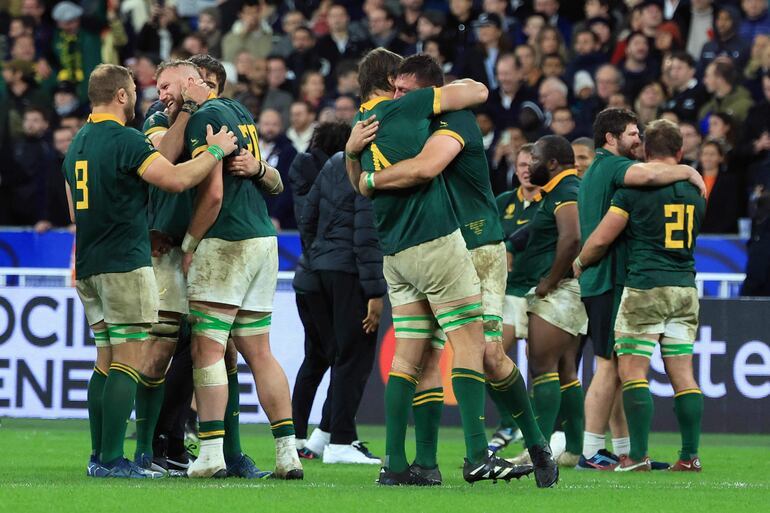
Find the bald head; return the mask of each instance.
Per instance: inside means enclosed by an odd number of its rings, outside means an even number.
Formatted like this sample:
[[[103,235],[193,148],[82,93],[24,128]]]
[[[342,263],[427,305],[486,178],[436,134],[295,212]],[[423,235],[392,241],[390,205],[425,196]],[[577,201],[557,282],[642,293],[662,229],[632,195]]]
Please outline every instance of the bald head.
[[[259,120],[259,135],[264,141],[269,143],[274,141],[283,131],[283,125],[281,115],[277,110],[271,109],[264,109],[260,115]]]

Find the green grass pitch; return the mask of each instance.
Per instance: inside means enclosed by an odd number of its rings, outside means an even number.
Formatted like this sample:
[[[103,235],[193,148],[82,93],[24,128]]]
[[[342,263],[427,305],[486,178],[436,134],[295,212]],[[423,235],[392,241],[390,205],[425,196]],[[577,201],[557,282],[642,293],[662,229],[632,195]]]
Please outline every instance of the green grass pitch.
[[[443,487],[430,489],[381,488],[374,484],[378,470],[376,466],[324,465],[319,461],[305,461],[305,481],[297,482],[229,480],[195,481],[183,479],[152,481],[95,480],[84,477],[89,444],[86,422],[3,419],[0,429],[0,512],[131,512],[268,512],[396,512],[558,512],[713,511],[770,512],[770,436],[703,435],[700,454],[705,470],[700,474],[678,474],[662,472],[620,474],[563,470],[558,488],[547,490],[536,489],[533,478],[507,483],[484,482],[471,486],[462,481],[460,467],[464,451],[461,430],[454,428],[442,428],[439,458],[444,479]],[[266,425],[242,426],[243,446],[261,468],[269,468],[273,462],[273,443]],[[678,446],[677,434],[654,434],[651,440],[651,457],[672,462]],[[362,426],[359,433],[376,455],[384,454],[384,427]],[[133,442],[127,441],[126,452],[133,451]],[[507,456],[516,454],[511,447]],[[413,443],[407,450],[413,454]]]

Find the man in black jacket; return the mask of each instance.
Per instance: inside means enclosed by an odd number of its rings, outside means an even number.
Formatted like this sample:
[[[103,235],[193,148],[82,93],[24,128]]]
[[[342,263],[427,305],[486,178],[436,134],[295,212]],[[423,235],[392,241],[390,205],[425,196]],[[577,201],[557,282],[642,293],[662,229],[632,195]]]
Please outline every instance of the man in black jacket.
[[[331,431],[330,442],[323,452],[323,462],[328,463],[351,463],[380,464],[380,460],[370,454],[357,437],[355,418],[368,377],[374,361],[378,328],[386,286],[383,274],[383,256],[374,226],[371,201],[356,194],[347,178],[343,152],[338,152],[327,161],[306,199],[306,205],[299,221],[302,233],[310,233],[312,238],[307,240],[310,267],[318,274],[321,282],[321,292],[326,307],[325,314],[331,319],[335,337],[336,349],[332,370],[330,390]]]

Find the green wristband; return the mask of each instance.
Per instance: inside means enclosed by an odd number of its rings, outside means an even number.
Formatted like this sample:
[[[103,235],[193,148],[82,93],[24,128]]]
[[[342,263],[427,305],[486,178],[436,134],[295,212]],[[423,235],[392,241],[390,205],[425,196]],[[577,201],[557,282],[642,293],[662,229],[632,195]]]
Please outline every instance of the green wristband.
[[[375,173],[371,172],[366,174],[365,181],[367,186],[369,190],[375,190],[375,183],[374,174]]]
[[[346,151],[345,150],[345,155],[348,160],[354,161],[358,161],[360,157],[358,154]]]
[[[213,155],[216,159],[217,161],[221,161],[224,157],[224,152],[221,148],[216,145],[212,145],[207,148],[207,151]]]

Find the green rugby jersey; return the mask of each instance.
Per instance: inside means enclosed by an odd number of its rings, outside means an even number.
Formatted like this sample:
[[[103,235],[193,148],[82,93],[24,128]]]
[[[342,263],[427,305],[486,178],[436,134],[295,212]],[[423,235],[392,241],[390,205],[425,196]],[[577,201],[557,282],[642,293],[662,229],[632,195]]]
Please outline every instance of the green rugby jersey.
[[[695,268],[694,253],[696,240],[704,216],[706,203],[696,187],[687,182],[678,182],[671,185],[655,189],[620,189],[614,194],[610,210],[628,217],[628,224],[625,231],[628,245],[628,272],[625,283],[629,287],[644,289],[665,286],[676,286],[695,287]]]
[[[164,191],[150,184],[149,189],[149,225],[151,230],[156,230],[172,237],[177,244],[181,244],[190,222],[193,210],[193,191],[189,190],[176,194]],[[143,128],[145,135],[150,136],[156,133],[167,131],[170,126],[168,115],[164,112],[156,112],[146,119]]]
[[[140,177],[151,163],[160,156],[146,136],[134,129],[126,127],[114,116],[107,114],[92,114],[73,140],[62,165],[62,171],[71,190],[76,223],[76,278],[81,279],[98,274],[128,272],[151,264],[147,214],[148,186]]]
[[[489,177],[489,170],[481,133],[473,113],[469,110],[444,113],[432,120],[430,128],[432,134],[451,136],[462,144],[462,150],[442,173],[452,206],[460,224],[463,237],[469,250],[485,245],[502,241],[504,237],[497,211]]]
[[[236,241],[276,235],[275,229],[269,217],[264,199],[253,180],[234,176],[227,172],[223,172],[224,194],[222,208],[214,224],[203,238],[217,238],[230,241]],[[251,114],[239,103],[231,99],[213,98],[206,101],[190,119],[185,131],[185,148],[193,159],[208,148],[206,140],[206,127],[209,123],[215,132],[225,125],[238,137],[238,152],[244,147],[260,160],[257,131]]]
[[[623,188],[626,171],[638,161],[615,155],[604,148],[598,148],[593,162],[582,178],[578,200],[580,225],[582,242],[585,243],[609,209],[612,197],[617,190]],[[579,279],[582,297],[593,297],[612,290],[616,284],[622,286],[625,278],[627,251],[625,237],[621,236],[615,242],[604,257],[598,264],[585,269]]]
[[[510,191],[506,192],[496,197],[497,208],[506,238],[531,221],[538,209],[542,196],[538,193],[531,202],[525,199],[520,187]],[[519,297],[524,297],[530,288],[515,279],[514,271],[507,274],[506,295],[511,295]],[[522,256],[524,252],[513,252],[513,270],[521,267],[523,263]],[[507,250],[511,251],[510,245],[506,243]]]
[[[374,215],[381,246],[384,254],[391,255],[413,246],[450,234],[459,227],[442,177],[440,176],[425,184],[401,190],[377,190],[372,197]],[[430,117],[440,114],[440,88],[426,88],[411,92],[396,100],[385,97],[379,97],[364,103],[357,114],[354,123],[375,114],[380,124],[375,140],[361,153],[361,166],[364,171],[376,172],[402,160],[412,158],[419,154],[429,135]]]
[[[548,274],[555,258],[558,235],[555,213],[563,206],[577,203],[578,197],[578,191],[581,185],[576,169],[570,169],[561,172],[550,180],[541,190],[543,198],[532,219],[530,236],[526,247],[521,255],[521,265],[514,268],[512,280],[528,290],[537,285],[541,278]]]

